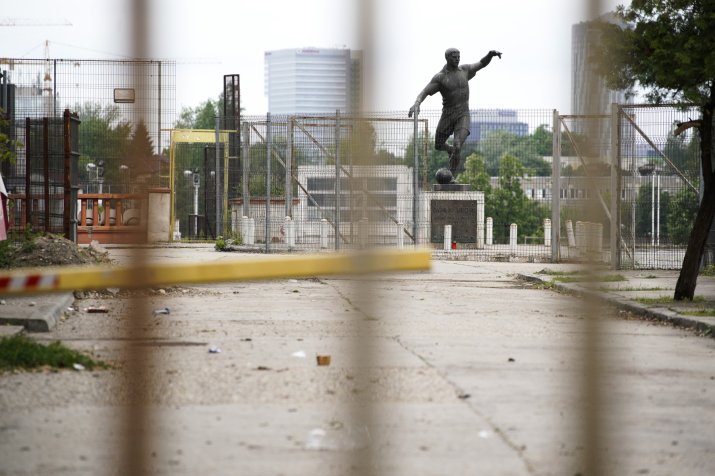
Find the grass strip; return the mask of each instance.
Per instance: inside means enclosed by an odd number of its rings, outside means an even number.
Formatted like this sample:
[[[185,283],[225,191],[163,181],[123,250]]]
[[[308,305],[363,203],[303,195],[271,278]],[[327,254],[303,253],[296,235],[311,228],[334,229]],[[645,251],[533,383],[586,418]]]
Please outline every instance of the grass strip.
[[[18,369],[35,369],[45,367],[60,369],[73,369],[76,363],[89,370],[97,368],[109,368],[107,364],[101,361],[96,361],[90,357],[78,351],[68,348],[58,341],[46,345],[35,342],[23,335],[16,335],[0,339],[0,372]]]

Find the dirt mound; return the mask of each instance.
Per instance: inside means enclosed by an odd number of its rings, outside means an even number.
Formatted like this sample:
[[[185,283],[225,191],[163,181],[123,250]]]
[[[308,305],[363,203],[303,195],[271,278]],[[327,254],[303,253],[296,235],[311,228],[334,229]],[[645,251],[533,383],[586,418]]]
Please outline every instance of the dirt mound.
[[[112,262],[105,251],[91,247],[82,248],[73,242],[62,237],[51,235],[45,235],[18,244],[7,250],[4,262],[6,268],[74,265],[104,263]]]

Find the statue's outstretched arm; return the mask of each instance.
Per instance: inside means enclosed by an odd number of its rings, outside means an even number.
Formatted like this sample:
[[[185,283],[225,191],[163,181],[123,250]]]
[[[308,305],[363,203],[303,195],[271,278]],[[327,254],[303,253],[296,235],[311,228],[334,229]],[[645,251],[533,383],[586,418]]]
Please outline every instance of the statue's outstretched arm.
[[[418,95],[413,106],[410,109],[408,113],[408,117],[412,117],[413,114],[418,114],[420,109],[420,105],[424,100],[428,96],[430,96],[438,92],[440,87],[439,78],[437,74],[428,84]]]
[[[476,72],[485,67],[489,64],[494,56],[498,56],[501,60],[502,53],[495,50],[490,50],[479,62],[467,65],[466,68],[469,74],[469,80],[473,77]]]

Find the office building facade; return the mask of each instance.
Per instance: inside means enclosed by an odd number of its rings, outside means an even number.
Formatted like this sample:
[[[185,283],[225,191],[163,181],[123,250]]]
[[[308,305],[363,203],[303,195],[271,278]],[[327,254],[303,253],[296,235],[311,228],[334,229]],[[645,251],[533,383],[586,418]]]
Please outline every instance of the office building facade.
[[[357,111],[361,99],[362,83],[362,52],[345,49],[300,48],[302,49],[284,49],[265,52],[264,63],[265,94],[268,100],[268,110],[273,114],[301,114],[332,115],[338,110],[345,114]]]

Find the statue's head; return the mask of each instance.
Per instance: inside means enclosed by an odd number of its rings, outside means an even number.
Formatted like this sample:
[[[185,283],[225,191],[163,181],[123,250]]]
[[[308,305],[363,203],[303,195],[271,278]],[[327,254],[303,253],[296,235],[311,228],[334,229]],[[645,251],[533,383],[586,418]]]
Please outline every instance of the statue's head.
[[[455,55],[457,59],[459,59],[460,53],[458,49],[454,48],[448,48],[445,52],[445,59],[449,61],[450,57],[455,57]]]

